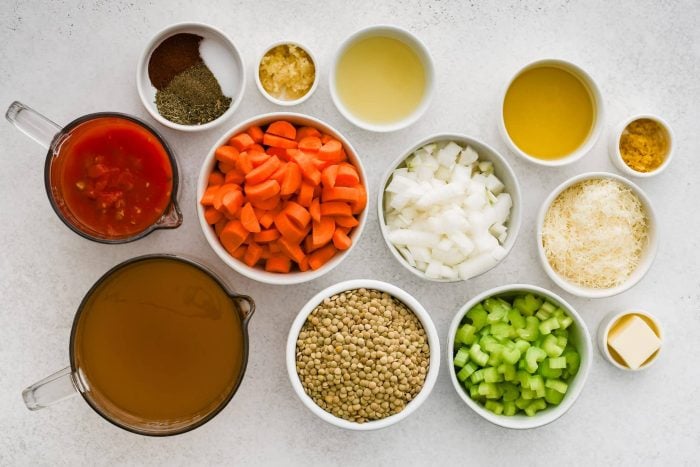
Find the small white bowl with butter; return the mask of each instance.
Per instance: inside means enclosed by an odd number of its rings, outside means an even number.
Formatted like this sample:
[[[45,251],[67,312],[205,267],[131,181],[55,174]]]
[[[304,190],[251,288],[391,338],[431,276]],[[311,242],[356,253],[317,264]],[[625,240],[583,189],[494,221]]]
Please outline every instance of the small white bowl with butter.
[[[658,359],[663,343],[663,335],[661,327],[657,319],[647,312],[640,310],[631,310],[611,312],[602,320],[598,328],[597,343],[601,353],[609,363],[618,368],[627,371],[640,371],[648,368]]]

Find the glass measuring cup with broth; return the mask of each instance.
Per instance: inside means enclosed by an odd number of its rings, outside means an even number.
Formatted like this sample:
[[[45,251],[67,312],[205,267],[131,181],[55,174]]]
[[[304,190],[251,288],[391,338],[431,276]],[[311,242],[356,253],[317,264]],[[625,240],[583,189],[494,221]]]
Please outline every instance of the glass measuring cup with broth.
[[[200,426],[221,411],[234,395],[242,379],[246,367],[248,350],[247,324],[254,310],[254,302],[250,297],[229,292],[216,276],[197,263],[179,257],[164,255],[150,255],[132,259],[116,266],[99,279],[84,298],[75,316],[69,344],[70,363],[69,367],[27,388],[23,393],[26,406],[34,411],[79,393],[99,415],[117,426],[139,434],[157,436],[178,434]]]

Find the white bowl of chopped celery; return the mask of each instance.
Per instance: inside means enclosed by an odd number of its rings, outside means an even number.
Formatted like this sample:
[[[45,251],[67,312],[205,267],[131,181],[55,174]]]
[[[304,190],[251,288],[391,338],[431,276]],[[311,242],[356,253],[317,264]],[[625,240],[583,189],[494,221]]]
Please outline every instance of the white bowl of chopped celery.
[[[472,298],[456,313],[448,332],[447,361],[451,380],[460,398],[479,415],[494,424],[511,429],[526,429],[539,427],[552,422],[568,411],[582,391],[591,365],[592,348],[591,339],[585,324],[574,308],[556,294],[537,286],[522,284],[511,284],[490,289]]]
[[[641,188],[625,178],[615,174],[603,172],[590,172],[573,177],[556,187],[543,203],[537,219],[537,237],[539,259],[545,271],[553,282],[569,293],[583,298],[605,298],[624,292],[639,282],[649,269],[656,255],[658,240],[658,231],[656,218],[651,202]]]

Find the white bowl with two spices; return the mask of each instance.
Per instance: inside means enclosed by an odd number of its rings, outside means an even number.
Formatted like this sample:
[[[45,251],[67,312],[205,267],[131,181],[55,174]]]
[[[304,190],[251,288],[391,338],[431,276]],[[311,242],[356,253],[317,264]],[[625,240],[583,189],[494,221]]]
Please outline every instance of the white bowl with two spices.
[[[470,279],[495,267],[509,252],[515,244],[521,221],[521,197],[519,183],[508,162],[495,150],[477,139],[462,135],[445,133],[432,136],[414,145],[394,161],[382,179],[378,196],[378,217],[383,238],[395,259],[413,274],[424,279],[440,282],[451,282]]]

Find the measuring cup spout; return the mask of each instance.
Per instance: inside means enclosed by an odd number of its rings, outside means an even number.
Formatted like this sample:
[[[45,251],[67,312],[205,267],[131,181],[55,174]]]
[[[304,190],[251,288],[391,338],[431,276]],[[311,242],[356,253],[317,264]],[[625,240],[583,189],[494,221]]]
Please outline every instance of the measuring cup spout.
[[[27,106],[15,100],[9,107],[5,115],[8,121],[12,123],[17,128],[46,149],[50,148],[54,138],[61,130],[61,127],[44,116]]]

